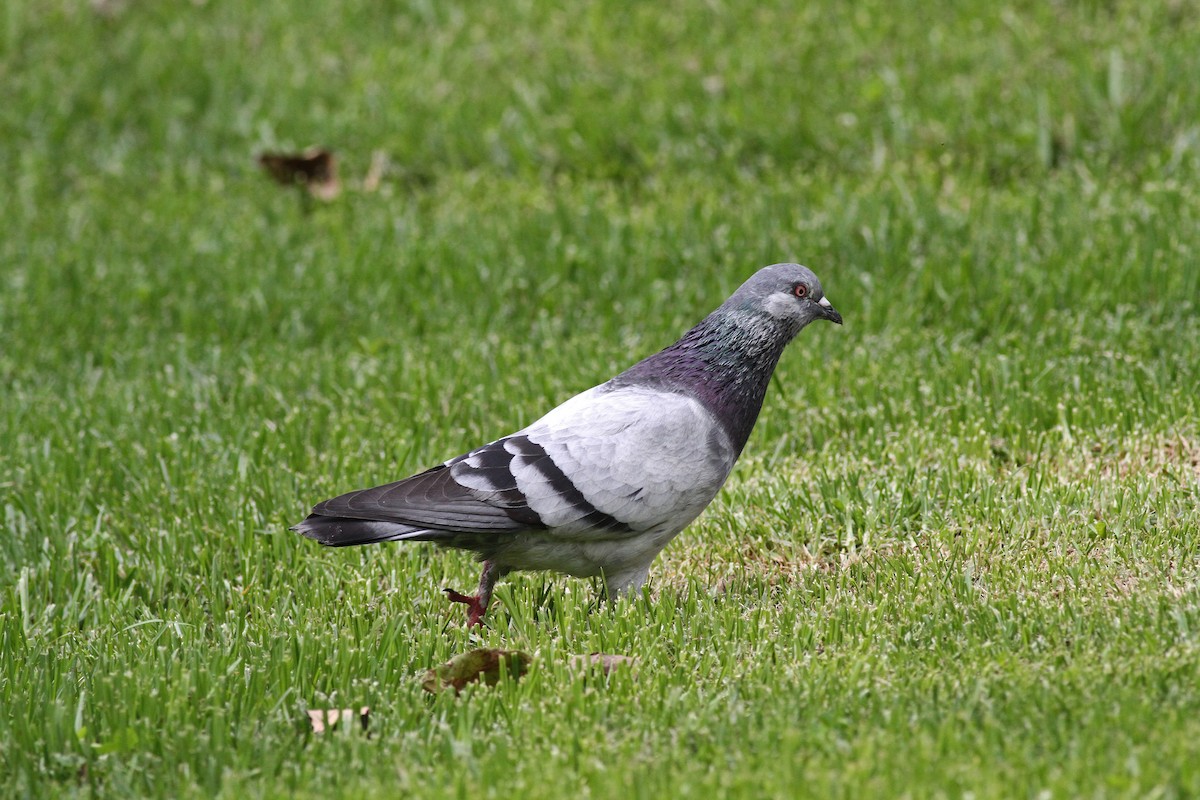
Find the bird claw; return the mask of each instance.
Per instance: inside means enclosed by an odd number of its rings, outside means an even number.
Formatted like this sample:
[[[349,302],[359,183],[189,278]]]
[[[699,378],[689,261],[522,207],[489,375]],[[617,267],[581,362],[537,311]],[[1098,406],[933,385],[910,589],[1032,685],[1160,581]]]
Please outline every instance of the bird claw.
[[[478,625],[482,627],[482,620],[487,608],[479,596],[470,596],[464,595],[453,589],[445,587],[444,591],[451,602],[466,604],[468,607],[467,611],[468,619],[468,628]]]

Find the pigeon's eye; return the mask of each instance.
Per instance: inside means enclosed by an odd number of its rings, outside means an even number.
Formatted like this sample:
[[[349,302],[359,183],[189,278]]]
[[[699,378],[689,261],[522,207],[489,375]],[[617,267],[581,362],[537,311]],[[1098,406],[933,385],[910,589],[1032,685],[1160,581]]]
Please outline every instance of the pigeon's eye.
[[[793,290],[794,295],[798,298],[803,298],[807,297],[808,293],[808,287],[802,283],[798,283]]]

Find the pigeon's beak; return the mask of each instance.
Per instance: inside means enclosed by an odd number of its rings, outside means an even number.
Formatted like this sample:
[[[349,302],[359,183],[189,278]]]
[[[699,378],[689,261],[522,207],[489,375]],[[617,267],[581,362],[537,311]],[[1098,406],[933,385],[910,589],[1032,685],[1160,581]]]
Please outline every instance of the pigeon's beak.
[[[820,306],[823,317],[830,321],[840,325],[843,323],[842,317],[838,311],[832,307],[827,298],[823,297],[818,302],[818,306]]]

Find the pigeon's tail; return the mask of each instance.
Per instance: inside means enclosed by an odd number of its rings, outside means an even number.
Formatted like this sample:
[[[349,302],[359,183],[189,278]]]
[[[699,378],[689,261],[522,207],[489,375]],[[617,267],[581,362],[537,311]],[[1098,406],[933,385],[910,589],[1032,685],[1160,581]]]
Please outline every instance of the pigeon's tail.
[[[400,523],[327,516],[316,514],[311,515],[290,529],[327,546],[339,547],[370,544],[396,540],[427,541],[439,538],[439,532]]]

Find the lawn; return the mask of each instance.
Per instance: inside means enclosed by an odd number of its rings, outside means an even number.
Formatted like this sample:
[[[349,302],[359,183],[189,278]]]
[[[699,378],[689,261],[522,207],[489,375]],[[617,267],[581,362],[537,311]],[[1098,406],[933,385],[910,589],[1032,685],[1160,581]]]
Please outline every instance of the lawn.
[[[0,645],[0,795],[16,797],[1094,797],[1200,797],[1200,70],[1200,3],[1171,2],[701,3],[547,3],[9,0],[0,14]],[[286,530],[322,498],[407,475],[510,431],[675,339],[760,266],[790,259],[812,266],[847,324],[806,329],[784,356],[745,455],[714,505],[661,554],[642,597],[600,606],[590,581],[522,573],[502,581],[486,629],[468,631],[440,590],[473,586],[477,567],[467,555],[417,545],[327,550]],[[430,696],[421,687],[424,671],[476,646],[523,650],[534,662],[524,678]],[[257,154],[327,146],[338,154],[342,192],[328,202],[270,182]],[[369,727],[312,733],[307,710],[370,706]],[[638,659],[606,676],[572,668],[570,656],[598,652]]]

